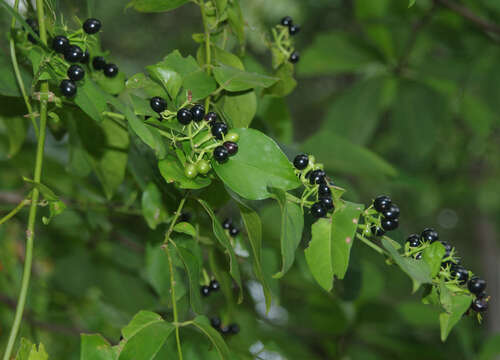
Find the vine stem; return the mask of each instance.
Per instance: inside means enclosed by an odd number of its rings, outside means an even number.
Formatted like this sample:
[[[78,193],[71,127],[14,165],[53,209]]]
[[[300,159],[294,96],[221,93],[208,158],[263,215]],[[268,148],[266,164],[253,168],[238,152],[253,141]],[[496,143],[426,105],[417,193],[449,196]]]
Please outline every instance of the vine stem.
[[[205,9],[205,2],[202,0],[199,4],[204,28],[205,38],[205,55],[206,71],[209,76],[211,72],[211,46],[210,33],[206,16]],[[210,94],[205,100],[205,107],[207,113],[209,110],[210,104]]]
[[[1,225],[10,219],[14,216],[21,210],[29,203],[28,199],[23,199],[15,208],[2,218],[0,220],[0,225]]]
[[[9,41],[10,47],[10,52],[11,60],[15,76],[20,90],[23,98],[37,138],[39,134],[38,127],[33,112],[32,107],[26,92],[22,78],[20,72],[16,52],[14,40],[12,34]],[[14,32],[16,21],[16,19],[13,15],[11,25],[11,32]],[[14,9],[17,13],[19,6],[19,0],[15,0]]]
[[[176,338],[177,347],[179,360],[183,360],[181,344],[179,330],[180,325],[178,321],[178,315],[175,292],[175,281],[173,269],[173,263],[169,248],[168,247],[169,242],[175,245],[175,244],[170,237],[173,231],[174,227],[182,212],[182,210],[187,199],[188,193],[181,200],[170,225],[166,233],[164,241],[162,247],[164,249],[168,259],[170,275],[171,297],[172,304],[173,310],[173,322],[175,326]]]
[[[38,201],[39,197],[39,190],[35,187],[33,191],[28,221],[28,227],[26,233],[27,237],[25,259],[21,288],[15,314],[14,321],[12,326],[3,360],[9,360],[12,353],[16,338],[21,324],[30,281],[33,256],[33,247],[35,232],[34,233]],[[40,100],[40,122],[36,157],[34,175],[34,181],[39,184],[41,177],[46,133],[47,115],[47,98],[42,96]],[[39,26],[40,38],[42,44],[47,45],[47,37],[45,25],[44,0],[36,0],[37,13]],[[47,81],[42,81],[40,88],[41,94],[47,94],[49,91],[49,86]]]
[[[370,247],[382,255],[387,255],[385,251],[380,247],[367,239],[363,236],[358,233],[357,232],[356,237],[368,246]]]

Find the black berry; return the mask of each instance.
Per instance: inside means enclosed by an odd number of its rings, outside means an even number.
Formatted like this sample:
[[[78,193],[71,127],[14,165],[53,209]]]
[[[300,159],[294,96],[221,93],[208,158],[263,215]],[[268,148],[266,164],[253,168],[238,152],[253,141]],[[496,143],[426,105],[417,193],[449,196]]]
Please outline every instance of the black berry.
[[[191,213],[187,212],[182,212],[178,220],[180,222],[189,222],[191,219],[192,218]]]
[[[409,236],[406,241],[409,245],[409,247],[417,247],[421,245],[421,241],[420,236],[416,234],[413,234]]]
[[[116,64],[110,63],[106,63],[103,69],[103,71],[105,76],[110,78],[114,77],[118,74],[119,70],[118,66]]]
[[[222,224],[223,228],[227,230],[229,230],[230,229],[232,224],[232,220],[229,218],[227,218],[227,220],[226,218]]]
[[[373,235],[379,237],[384,235],[385,233],[385,231],[383,229],[378,227],[374,225],[372,225],[370,229]]]
[[[160,113],[167,109],[167,104],[165,100],[161,97],[155,96],[150,99],[150,105],[153,111]]]
[[[308,156],[305,154],[300,154],[296,156],[293,162],[295,168],[299,170],[303,170],[304,169],[308,166],[309,160]]]
[[[488,303],[486,299],[482,298],[476,298],[472,303],[471,307],[474,311],[479,312],[485,312],[488,308]]]
[[[240,328],[238,324],[234,323],[232,324],[230,324],[229,327],[230,333],[234,334],[238,334],[240,332]]]
[[[77,91],[77,87],[75,83],[73,81],[65,79],[66,80],[62,80],[60,84],[60,90],[63,95],[67,97],[71,97],[75,95]]]
[[[423,255],[422,256],[422,252],[419,252],[415,254],[414,257],[415,260],[421,260]]]
[[[201,290],[200,288],[201,294],[202,296],[206,297],[210,294],[210,290],[211,290],[209,286],[203,285],[205,286],[201,286]]]
[[[300,26],[298,25],[291,25],[289,28],[289,34],[293,36],[300,32]]]
[[[451,270],[451,275],[462,285],[466,283],[469,277],[468,272],[463,266],[459,265],[452,265]]]
[[[445,250],[445,255],[444,253],[443,258],[446,258],[450,256],[453,248],[450,244],[444,241],[441,241],[441,244],[444,246]]]
[[[64,53],[64,57],[66,61],[71,62],[80,62],[83,56],[83,52],[81,48],[79,46],[73,45],[68,45],[65,50]]]
[[[57,52],[58,53],[64,53],[69,44],[69,41],[67,37],[60,35],[53,38],[52,45],[53,50]]]
[[[330,212],[334,210],[334,206],[332,198],[329,196],[325,196],[327,197],[320,197],[319,200],[327,210],[328,211]]]
[[[228,128],[226,124],[222,122],[216,122],[212,124],[211,132],[214,137],[219,140],[222,140],[223,136],[227,134],[228,130]]]
[[[210,285],[209,284],[211,291],[218,291],[220,289],[220,285],[218,281],[216,280],[211,280]]]
[[[205,110],[204,106],[200,104],[197,104],[193,106],[190,111],[191,111],[192,117],[195,122],[199,122],[203,120],[205,115]]]
[[[396,204],[392,203],[389,208],[382,212],[384,218],[389,219],[395,219],[399,218],[400,213],[400,209],[399,208]]]
[[[399,227],[399,222],[397,218],[395,219],[382,219],[381,224],[382,228],[386,231],[390,231],[394,230]]]
[[[213,155],[215,159],[218,163],[224,163],[228,160],[229,154],[227,150],[224,146],[219,146],[215,148],[213,152]]]
[[[229,156],[231,156],[235,155],[238,151],[238,144],[234,142],[230,141],[227,141],[223,143],[223,146],[228,150]]]
[[[221,319],[218,317],[212,317],[210,320],[211,326],[216,329],[218,330],[220,328],[221,324]]]
[[[218,119],[218,115],[214,112],[210,112],[205,115],[205,120],[209,123],[213,123],[217,121]]]
[[[106,64],[104,57],[98,56],[96,57],[94,57],[92,61],[92,65],[95,70],[103,70]]]
[[[93,18],[89,18],[84,22],[83,27],[84,31],[88,34],[94,34],[98,32],[101,28],[101,24],[100,20]]]
[[[190,123],[192,120],[192,113],[186,108],[182,108],[184,109],[180,109],[177,113],[177,119],[182,125],[186,125]]]
[[[469,291],[477,295],[478,294],[482,293],[486,288],[486,281],[476,276],[475,276],[470,279],[468,283],[468,287]]]
[[[382,212],[388,209],[392,203],[392,202],[389,196],[384,195],[380,195],[375,199],[373,204],[376,211],[381,212]]]
[[[293,23],[293,19],[289,16],[285,16],[281,21],[281,25],[286,26],[291,26]]]
[[[87,64],[88,63],[90,58],[90,55],[87,49],[83,54],[81,60],[79,61],[83,64]]]
[[[318,189],[318,195],[321,197],[331,196],[331,190],[329,185],[325,183],[321,184],[319,184]]]
[[[230,330],[231,331],[229,326],[221,326],[219,329],[219,332],[220,330],[221,334],[226,335],[230,334]]]
[[[239,233],[239,229],[235,228],[237,227],[231,226],[229,230],[230,236],[233,237],[237,236]]]
[[[78,81],[84,78],[85,73],[84,69],[81,66],[77,65],[71,65],[68,69],[67,74],[70,79],[74,81]]]
[[[322,170],[318,170],[313,170],[309,175],[309,181],[311,185],[317,184],[321,184],[325,183],[325,179],[326,173]]]
[[[292,53],[289,58],[289,61],[294,64],[298,62],[300,59],[300,57],[299,52],[295,51],[293,52]]]
[[[317,218],[321,218],[326,216],[327,212],[327,210],[323,204],[324,203],[318,202],[316,202],[311,206],[310,211],[313,217]]]
[[[432,243],[438,240],[439,239],[439,235],[438,234],[435,230],[431,228],[426,228],[421,234],[421,236],[423,240]]]

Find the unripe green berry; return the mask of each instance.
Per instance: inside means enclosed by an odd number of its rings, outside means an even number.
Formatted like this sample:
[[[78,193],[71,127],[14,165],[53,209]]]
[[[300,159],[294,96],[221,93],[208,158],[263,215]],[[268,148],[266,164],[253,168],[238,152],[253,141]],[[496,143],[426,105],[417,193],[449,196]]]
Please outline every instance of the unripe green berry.
[[[227,141],[237,142],[239,139],[239,135],[235,132],[232,131],[230,132],[223,138]]]
[[[194,178],[196,177],[198,173],[197,168],[194,164],[187,164],[185,167],[185,176],[190,179]]]
[[[206,174],[211,170],[211,166],[209,162],[205,160],[200,160],[197,164],[196,166],[197,170],[200,174]]]

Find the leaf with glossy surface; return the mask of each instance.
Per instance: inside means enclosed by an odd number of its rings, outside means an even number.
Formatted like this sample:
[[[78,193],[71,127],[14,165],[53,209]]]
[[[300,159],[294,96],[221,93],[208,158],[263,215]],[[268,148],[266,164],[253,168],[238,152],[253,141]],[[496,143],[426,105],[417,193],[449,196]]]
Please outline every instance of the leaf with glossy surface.
[[[212,327],[208,319],[204,316],[199,315],[193,321],[193,325],[199,329],[210,341],[213,344],[219,355],[220,359],[227,360],[232,359],[230,351],[220,333]]]
[[[257,98],[254,91],[247,91],[249,92],[233,93],[229,93],[224,96],[223,111],[228,120],[232,128],[244,128],[249,127],[257,111]]]
[[[231,129],[239,135],[239,150],[237,154],[229,159],[226,163],[220,165],[217,161],[212,161],[212,166],[221,180],[232,190],[245,199],[254,200],[261,200],[271,197],[268,187],[280,188],[284,190],[290,190],[300,186],[300,182],[295,174],[295,170],[290,162],[275,142],[264,134],[254,129],[241,129]]]
[[[309,268],[313,276],[320,286],[328,292],[332,290],[334,277],[332,259],[331,220],[322,218],[317,221],[313,224],[311,229],[312,237],[307,248],[305,250],[305,257]]]
[[[94,81],[88,78],[81,84],[79,84],[78,89],[76,95],[74,99],[75,104],[81,108],[84,112],[97,122],[101,122],[103,119],[102,113],[108,109],[107,103],[111,101],[112,97],[97,86]]]
[[[422,253],[422,259],[428,264],[431,271],[431,277],[434,278],[438,273],[441,267],[441,263],[446,251],[444,247],[441,243],[436,241],[437,242],[432,243],[429,247],[425,248]]]
[[[175,99],[178,94],[183,82],[182,77],[176,72],[172,69],[167,66],[163,61],[154,65],[149,66],[145,67],[151,77],[151,78],[155,79],[162,84],[170,96],[171,98]]]
[[[161,174],[167,183],[171,183],[176,182],[181,188],[186,189],[198,189],[203,188],[211,184],[211,179],[202,176],[198,176],[193,179],[188,178],[185,174],[182,166],[176,157],[172,155],[168,155],[165,159],[159,161],[158,166]]]
[[[260,87],[266,88],[271,86],[279,80],[278,78],[268,76],[256,73],[252,73],[244,71],[225,65],[219,65],[213,69],[214,76],[218,84],[227,91],[236,92],[243,91]]]
[[[190,223],[186,222],[179,222],[174,226],[173,230],[178,233],[182,233],[188,235],[192,237],[196,237],[197,233],[195,228]]]

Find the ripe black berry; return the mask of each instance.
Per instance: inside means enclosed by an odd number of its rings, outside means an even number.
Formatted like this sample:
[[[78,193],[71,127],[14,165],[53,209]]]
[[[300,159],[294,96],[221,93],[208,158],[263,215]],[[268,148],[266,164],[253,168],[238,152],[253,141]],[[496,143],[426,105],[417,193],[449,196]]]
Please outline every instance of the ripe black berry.
[[[409,245],[409,247],[417,247],[421,245],[421,241],[420,236],[416,234],[413,234],[409,236],[406,241]]]
[[[182,125],[186,125],[190,123],[192,120],[192,113],[186,108],[181,108],[177,113],[177,119]]]
[[[476,276],[475,276],[470,279],[468,283],[468,287],[469,291],[477,295],[478,294],[482,293],[486,288],[486,281]]]
[[[286,26],[291,26],[293,23],[293,19],[289,16],[285,16],[281,21],[281,25]]]
[[[382,219],[381,224],[382,228],[387,231],[391,231],[396,229],[399,225],[399,222],[397,218],[395,219]]]
[[[466,283],[469,277],[468,272],[463,266],[459,265],[452,265],[451,270],[451,275],[462,285]]]
[[[110,77],[110,78],[114,77],[118,74],[119,70],[118,66],[115,64],[111,63],[106,63],[103,69],[105,77]]]
[[[444,253],[443,258],[446,258],[450,256],[453,248],[450,244],[444,241],[441,241],[441,244],[444,246],[445,250],[445,255]]]
[[[79,46],[73,45],[68,45],[65,50],[64,53],[64,57],[66,61],[71,62],[80,62],[83,56],[83,52],[81,48]]]
[[[150,99],[150,105],[153,111],[160,113],[167,109],[167,104],[165,100],[161,97],[155,96]]]
[[[101,28],[101,24],[100,20],[93,18],[89,18],[84,22],[83,27],[84,31],[88,34],[94,34],[98,32]]]
[[[318,202],[316,202],[311,206],[310,211],[313,217],[317,218],[321,218],[326,216],[327,212],[327,210],[323,204],[324,203]]]
[[[233,237],[237,236],[239,233],[239,229],[235,228],[237,227],[231,226],[229,230],[230,236]]]
[[[189,222],[191,219],[192,218],[191,213],[187,212],[182,212],[178,220],[180,222]]]
[[[197,104],[193,106],[190,111],[191,111],[192,117],[195,122],[199,122],[203,120],[205,115],[205,110],[204,106],[200,104]]]
[[[60,35],[55,37],[54,36],[52,43],[52,48],[58,53],[64,53],[69,44],[69,41],[67,37]]]
[[[210,112],[205,115],[205,119],[208,123],[212,123],[217,121],[218,119],[218,115],[214,112]]]
[[[219,140],[222,140],[223,136],[227,134],[228,130],[228,128],[226,124],[222,122],[216,122],[212,124],[211,132],[214,137]]]
[[[230,327],[228,326],[221,326],[219,329],[220,333],[224,335],[228,335],[230,332]]]
[[[206,297],[210,294],[210,290],[211,290],[209,286],[203,285],[205,286],[201,286],[201,290],[200,288],[201,294],[202,296]]]
[[[300,26],[298,25],[291,25],[289,28],[289,33],[292,37],[293,36],[300,32]]]
[[[71,97],[75,95],[77,91],[77,89],[76,85],[73,81],[65,79],[66,80],[62,80],[60,84],[60,90],[63,95],[67,97]]]
[[[93,58],[92,65],[95,70],[103,70],[106,64],[104,57],[98,56]]]
[[[213,152],[213,155],[215,159],[218,163],[224,163],[228,160],[229,154],[227,150],[224,146],[219,146],[215,148]]]
[[[230,229],[232,224],[232,220],[229,218],[227,218],[227,220],[226,218],[222,224],[223,228],[227,230],[229,230]]]
[[[309,175],[309,181],[311,185],[317,184],[321,184],[325,183],[325,179],[326,173],[322,170],[318,170],[313,170]]]
[[[238,334],[240,332],[240,328],[238,324],[234,323],[229,325],[229,329],[230,333],[234,334]]]
[[[221,319],[218,317],[212,317],[210,320],[211,326],[216,329],[218,330],[220,328],[221,324]]]
[[[295,168],[299,170],[303,170],[304,169],[308,166],[309,160],[308,156],[305,154],[300,154],[296,156],[293,162]]]
[[[384,235],[385,233],[385,231],[383,229],[378,227],[374,225],[372,225],[370,229],[373,235],[379,237]]]
[[[90,55],[87,49],[83,54],[81,59],[80,62],[80,63],[85,64],[89,63]]]
[[[220,285],[217,280],[211,280],[210,285],[209,284],[211,291],[218,291],[220,289]]]
[[[414,259],[417,260],[421,260],[423,255],[422,256],[422,252],[417,252],[419,253],[414,254]]]
[[[295,51],[293,52],[292,53],[289,58],[289,61],[294,64],[298,62],[300,59],[300,57],[299,52]]]
[[[399,218],[400,213],[400,209],[399,208],[396,204],[392,203],[389,208],[382,212],[384,218],[389,219],[395,219]]]
[[[238,144],[234,142],[230,141],[227,141],[223,143],[223,146],[228,150],[229,156],[231,156],[235,155],[238,151]]]
[[[482,298],[476,298],[472,303],[471,307],[474,311],[479,312],[485,312],[488,308],[488,303],[486,299]]]
[[[325,183],[323,184],[319,184],[318,189],[318,195],[321,197],[326,197],[326,196],[330,197],[331,195],[331,190],[329,185]]]
[[[332,198],[329,196],[325,196],[327,197],[320,197],[319,200],[327,210],[329,212],[333,211],[334,210],[334,206]]]
[[[85,72],[83,68],[81,66],[77,65],[71,65],[68,69],[67,74],[70,79],[74,81],[78,81],[84,78]]]
[[[375,199],[373,204],[376,211],[381,212],[382,212],[388,209],[392,203],[392,202],[389,196],[384,195],[380,195]]]
[[[423,240],[432,243],[438,240],[439,239],[439,235],[438,234],[435,230],[431,228],[426,228],[421,234],[421,236]]]

